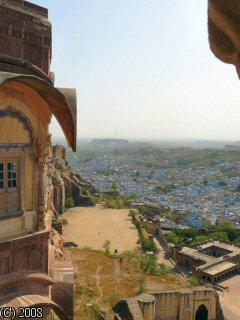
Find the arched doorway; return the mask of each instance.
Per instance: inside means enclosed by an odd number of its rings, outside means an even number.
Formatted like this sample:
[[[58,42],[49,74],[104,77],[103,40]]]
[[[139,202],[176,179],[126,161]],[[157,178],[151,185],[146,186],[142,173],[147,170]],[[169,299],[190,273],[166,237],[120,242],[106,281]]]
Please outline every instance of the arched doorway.
[[[195,320],[208,320],[208,311],[205,305],[200,305],[196,313]]]

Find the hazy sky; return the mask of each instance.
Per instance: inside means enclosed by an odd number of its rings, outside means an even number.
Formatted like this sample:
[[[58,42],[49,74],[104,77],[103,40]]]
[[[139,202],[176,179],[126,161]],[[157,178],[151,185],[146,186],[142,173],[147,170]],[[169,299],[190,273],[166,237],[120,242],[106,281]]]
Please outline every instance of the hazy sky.
[[[56,0],[32,0],[38,4],[48,7],[53,25],[53,58],[52,69],[56,74],[56,86],[77,87],[78,97],[78,137],[114,137],[114,128],[117,127],[117,136],[125,138],[166,139],[179,138],[226,139],[240,140],[240,85],[234,67],[223,63],[213,56],[209,48],[207,29],[207,0]],[[54,122],[52,132],[56,135],[61,132]]]

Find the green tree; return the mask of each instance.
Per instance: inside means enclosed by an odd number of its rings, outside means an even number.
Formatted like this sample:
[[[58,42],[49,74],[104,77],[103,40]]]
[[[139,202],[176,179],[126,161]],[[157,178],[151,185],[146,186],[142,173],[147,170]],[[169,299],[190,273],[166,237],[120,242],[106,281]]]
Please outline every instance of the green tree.
[[[116,190],[114,191],[118,190],[119,185],[118,184],[116,181],[113,181],[111,184],[111,189]]]
[[[167,234],[167,241],[174,244],[180,244],[181,242],[181,238],[174,232],[170,232],[172,233]]]
[[[228,226],[227,227],[222,229],[222,231],[226,232],[228,237],[229,241],[233,242],[234,240],[240,236],[240,230],[236,229],[230,225]]]
[[[217,231],[213,233],[212,236],[212,237],[216,238],[221,241],[228,241],[229,239],[227,233],[223,231]]]
[[[144,251],[151,251],[155,253],[157,252],[157,248],[153,240],[150,239],[146,237],[142,236],[140,236],[139,241],[139,242],[141,245]]]
[[[185,228],[187,229],[182,229],[180,232],[182,238],[193,239],[195,239],[197,235],[197,233],[196,229],[192,228]]]
[[[210,242],[211,238],[212,237],[205,235],[199,235],[201,236],[197,236],[196,238],[192,240],[190,244],[193,245],[195,245],[207,240],[209,240]]]
[[[156,257],[155,255],[144,255],[141,257],[140,264],[141,268],[145,273],[148,272],[152,275],[156,275],[158,271],[158,267]]]

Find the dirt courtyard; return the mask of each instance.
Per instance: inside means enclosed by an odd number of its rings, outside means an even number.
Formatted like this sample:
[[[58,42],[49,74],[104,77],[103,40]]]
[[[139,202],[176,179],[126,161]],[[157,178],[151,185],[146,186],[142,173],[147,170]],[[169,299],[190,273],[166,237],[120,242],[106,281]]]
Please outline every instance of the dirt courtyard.
[[[103,250],[103,245],[107,239],[111,241],[111,251],[117,249],[119,253],[128,250],[133,250],[140,247],[137,243],[138,238],[138,234],[137,230],[131,221],[131,217],[128,216],[130,210],[126,209],[106,209],[99,206],[93,207],[82,207],[72,208],[61,217],[68,219],[68,225],[64,227],[64,241],[73,241],[81,248],[88,247],[97,250]]]
[[[240,290],[240,275],[236,275],[236,276],[230,278],[220,283],[223,286],[228,287],[228,290],[222,291],[224,292],[219,292],[220,302],[222,306],[225,315],[227,319],[235,320],[239,320],[240,318],[239,313],[240,315],[240,298],[239,294]]]

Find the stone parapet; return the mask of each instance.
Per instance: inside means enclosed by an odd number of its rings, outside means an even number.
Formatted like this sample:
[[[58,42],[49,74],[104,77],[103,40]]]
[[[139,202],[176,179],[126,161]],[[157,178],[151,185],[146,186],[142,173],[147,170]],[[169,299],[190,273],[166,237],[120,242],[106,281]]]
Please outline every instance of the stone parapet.
[[[43,273],[48,274],[48,253],[49,231],[42,231],[31,234],[31,233],[20,236],[7,239],[1,241],[0,246],[0,276],[6,275],[15,272],[19,272],[31,270],[32,271],[39,271]]]
[[[183,320],[195,320],[197,315],[198,315],[202,312],[208,315],[206,319],[217,320],[224,320],[224,318],[219,300],[218,295],[214,290],[204,287],[197,287],[190,289],[185,289],[174,291],[152,292],[131,298],[122,300],[115,305],[113,309],[119,315],[120,319],[129,320],[170,320],[174,319]]]

